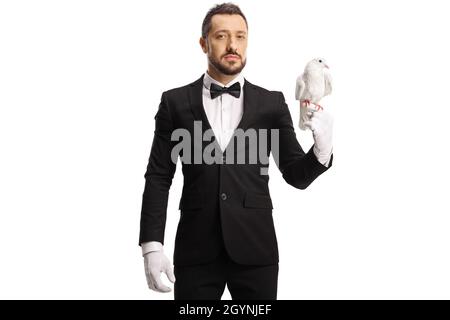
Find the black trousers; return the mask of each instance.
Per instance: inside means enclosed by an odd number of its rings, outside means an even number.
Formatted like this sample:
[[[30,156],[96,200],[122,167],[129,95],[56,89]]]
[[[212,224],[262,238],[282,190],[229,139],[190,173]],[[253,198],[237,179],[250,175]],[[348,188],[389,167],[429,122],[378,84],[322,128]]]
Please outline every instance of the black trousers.
[[[174,286],[174,296],[175,300],[220,300],[224,291],[226,284],[233,300],[276,300],[277,294],[278,264],[262,266],[256,266],[240,265],[232,261],[224,249],[223,249],[220,255],[212,262],[205,264],[189,266],[174,266],[174,272],[176,280]]]

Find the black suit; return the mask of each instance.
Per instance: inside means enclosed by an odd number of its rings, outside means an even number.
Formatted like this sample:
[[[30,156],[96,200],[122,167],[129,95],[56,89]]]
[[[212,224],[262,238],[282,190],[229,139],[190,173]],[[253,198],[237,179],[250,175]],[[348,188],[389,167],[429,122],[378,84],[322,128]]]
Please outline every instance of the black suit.
[[[242,265],[273,265],[278,263],[278,250],[272,215],[272,203],[268,186],[269,175],[260,175],[261,168],[268,167],[258,159],[256,164],[236,164],[236,157],[233,164],[228,163],[222,164],[196,164],[182,163],[184,184],[179,206],[181,213],[175,242],[174,263],[175,267],[202,264],[213,261],[225,248],[230,258],[236,263]],[[149,241],[159,241],[163,244],[168,196],[176,166],[171,160],[171,150],[179,141],[171,141],[171,133],[178,128],[187,129],[194,137],[194,120],[202,121],[202,131],[211,128],[204,110],[202,100],[203,74],[198,80],[188,85],[164,92],[156,115],[155,133],[147,169],[145,174],[146,182],[143,198],[139,244]],[[238,128],[244,129],[279,129],[279,161],[278,166],[288,184],[303,190],[332,165],[332,156],[328,168],[317,161],[312,146],[306,154],[297,141],[290,113],[281,92],[267,90],[252,84],[245,79],[244,89],[244,112]],[[226,152],[244,152],[248,160],[249,143],[246,139],[245,147],[230,149],[231,140],[223,154],[216,156],[234,156]],[[271,150],[270,137],[266,143],[268,155]],[[202,151],[211,142],[205,140],[202,144]],[[191,156],[195,152],[192,145]]]

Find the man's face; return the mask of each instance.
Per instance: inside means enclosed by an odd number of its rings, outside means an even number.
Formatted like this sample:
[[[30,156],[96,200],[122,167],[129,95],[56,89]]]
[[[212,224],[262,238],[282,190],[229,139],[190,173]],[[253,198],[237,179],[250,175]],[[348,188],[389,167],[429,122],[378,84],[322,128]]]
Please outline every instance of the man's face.
[[[200,42],[203,52],[207,53],[208,60],[216,70],[226,75],[234,75],[239,73],[244,67],[246,63],[247,35],[247,29],[245,21],[240,15],[235,14],[231,15],[227,14],[217,14],[212,17],[210,30],[207,37],[207,41],[201,37]]]

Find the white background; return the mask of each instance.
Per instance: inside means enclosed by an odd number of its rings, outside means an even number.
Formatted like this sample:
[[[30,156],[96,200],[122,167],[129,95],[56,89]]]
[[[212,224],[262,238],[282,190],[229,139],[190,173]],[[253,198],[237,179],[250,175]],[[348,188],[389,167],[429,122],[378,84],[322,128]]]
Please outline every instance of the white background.
[[[173,299],[173,294],[153,293],[147,288],[138,237],[140,212],[145,170],[153,136],[155,114],[163,91],[187,84],[199,78],[206,69],[206,59],[198,43],[203,17],[215,1],[1,1],[0,9],[0,299]],[[306,152],[313,142],[310,132],[297,129],[298,105],[294,97],[295,79],[310,59],[320,55],[328,60],[334,81],[334,92],[323,104],[335,115],[333,167],[304,190],[298,190],[285,183],[273,161],[269,170],[271,193],[280,252],[279,299],[450,299],[450,281],[449,152],[448,148],[450,105],[448,98],[449,73],[448,12],[445,1],[315,1],[238,1],[249,22],[248,63],[243,73],[250,82],[271,90],[282,90],[290,108],[300,144]],[[179,163],[170,193],[165,249],[171,261],[182,185],[181,167]]]

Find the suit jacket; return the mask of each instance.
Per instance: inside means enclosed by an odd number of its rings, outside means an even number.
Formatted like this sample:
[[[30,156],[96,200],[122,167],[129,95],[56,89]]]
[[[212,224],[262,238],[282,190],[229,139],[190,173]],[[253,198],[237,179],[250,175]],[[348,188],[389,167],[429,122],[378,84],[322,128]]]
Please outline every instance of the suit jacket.
[[[199,145],[203,153],[208,145],[218,147],[210,153],[226,162],[209,164],[202,160],[200,165],[187,157],[188,153],[183,150],[179,152],[184,180],[182,195],[179,202],[180,218],[177,230],[173,260],[175,265],[191,265],[204,263],[213,260],[224,247],[235,262],[246,265],[265,265],[278,263],[278,249],[272,214],[273,207],[268,186],[269,176],[261,174],[261,169],[269,166],[258,157],[256,162],[237,163],[236,153],[245,154],[247,160],[252,145],[247,138],[244,144],[231,143],[239,129],[246,130],[251,129],[278,129],[279,145],[275,154],[277,166],[286,182],[298,189],[305,189],[320,175],[332,166],[333,154],[328,167],[320,163],[313,152],[313,145],[306,154],[298,143],[294,129],[291,116],[282,93],[268,90],[252,84],[245,79],[244,86],[244,112],[239,125],[224,152],[221,151],[213,136],[212,141],[202,141]],[[162,95],[160,104],[155,117],[155,130],[145,178],[141,215],[139,244],[149,241],[158,241],[164,244],[164,235],[169,191],[177,164],[171,160],[171,152],[180,141],[170,140],[173,130],[182,128],[188,131],[194,138],[194,121],[201,121],[201,132],[211,128],[204,110],[202,100],[203,74],[199,79],[188,85],[166,91]],[[258,144],[268,157],[272,148],[271,138],[264,139],[257,137]],[[191,155],[195,153],[193,139],[191,141]],[[230,164],[231,156],[235,161]]]

